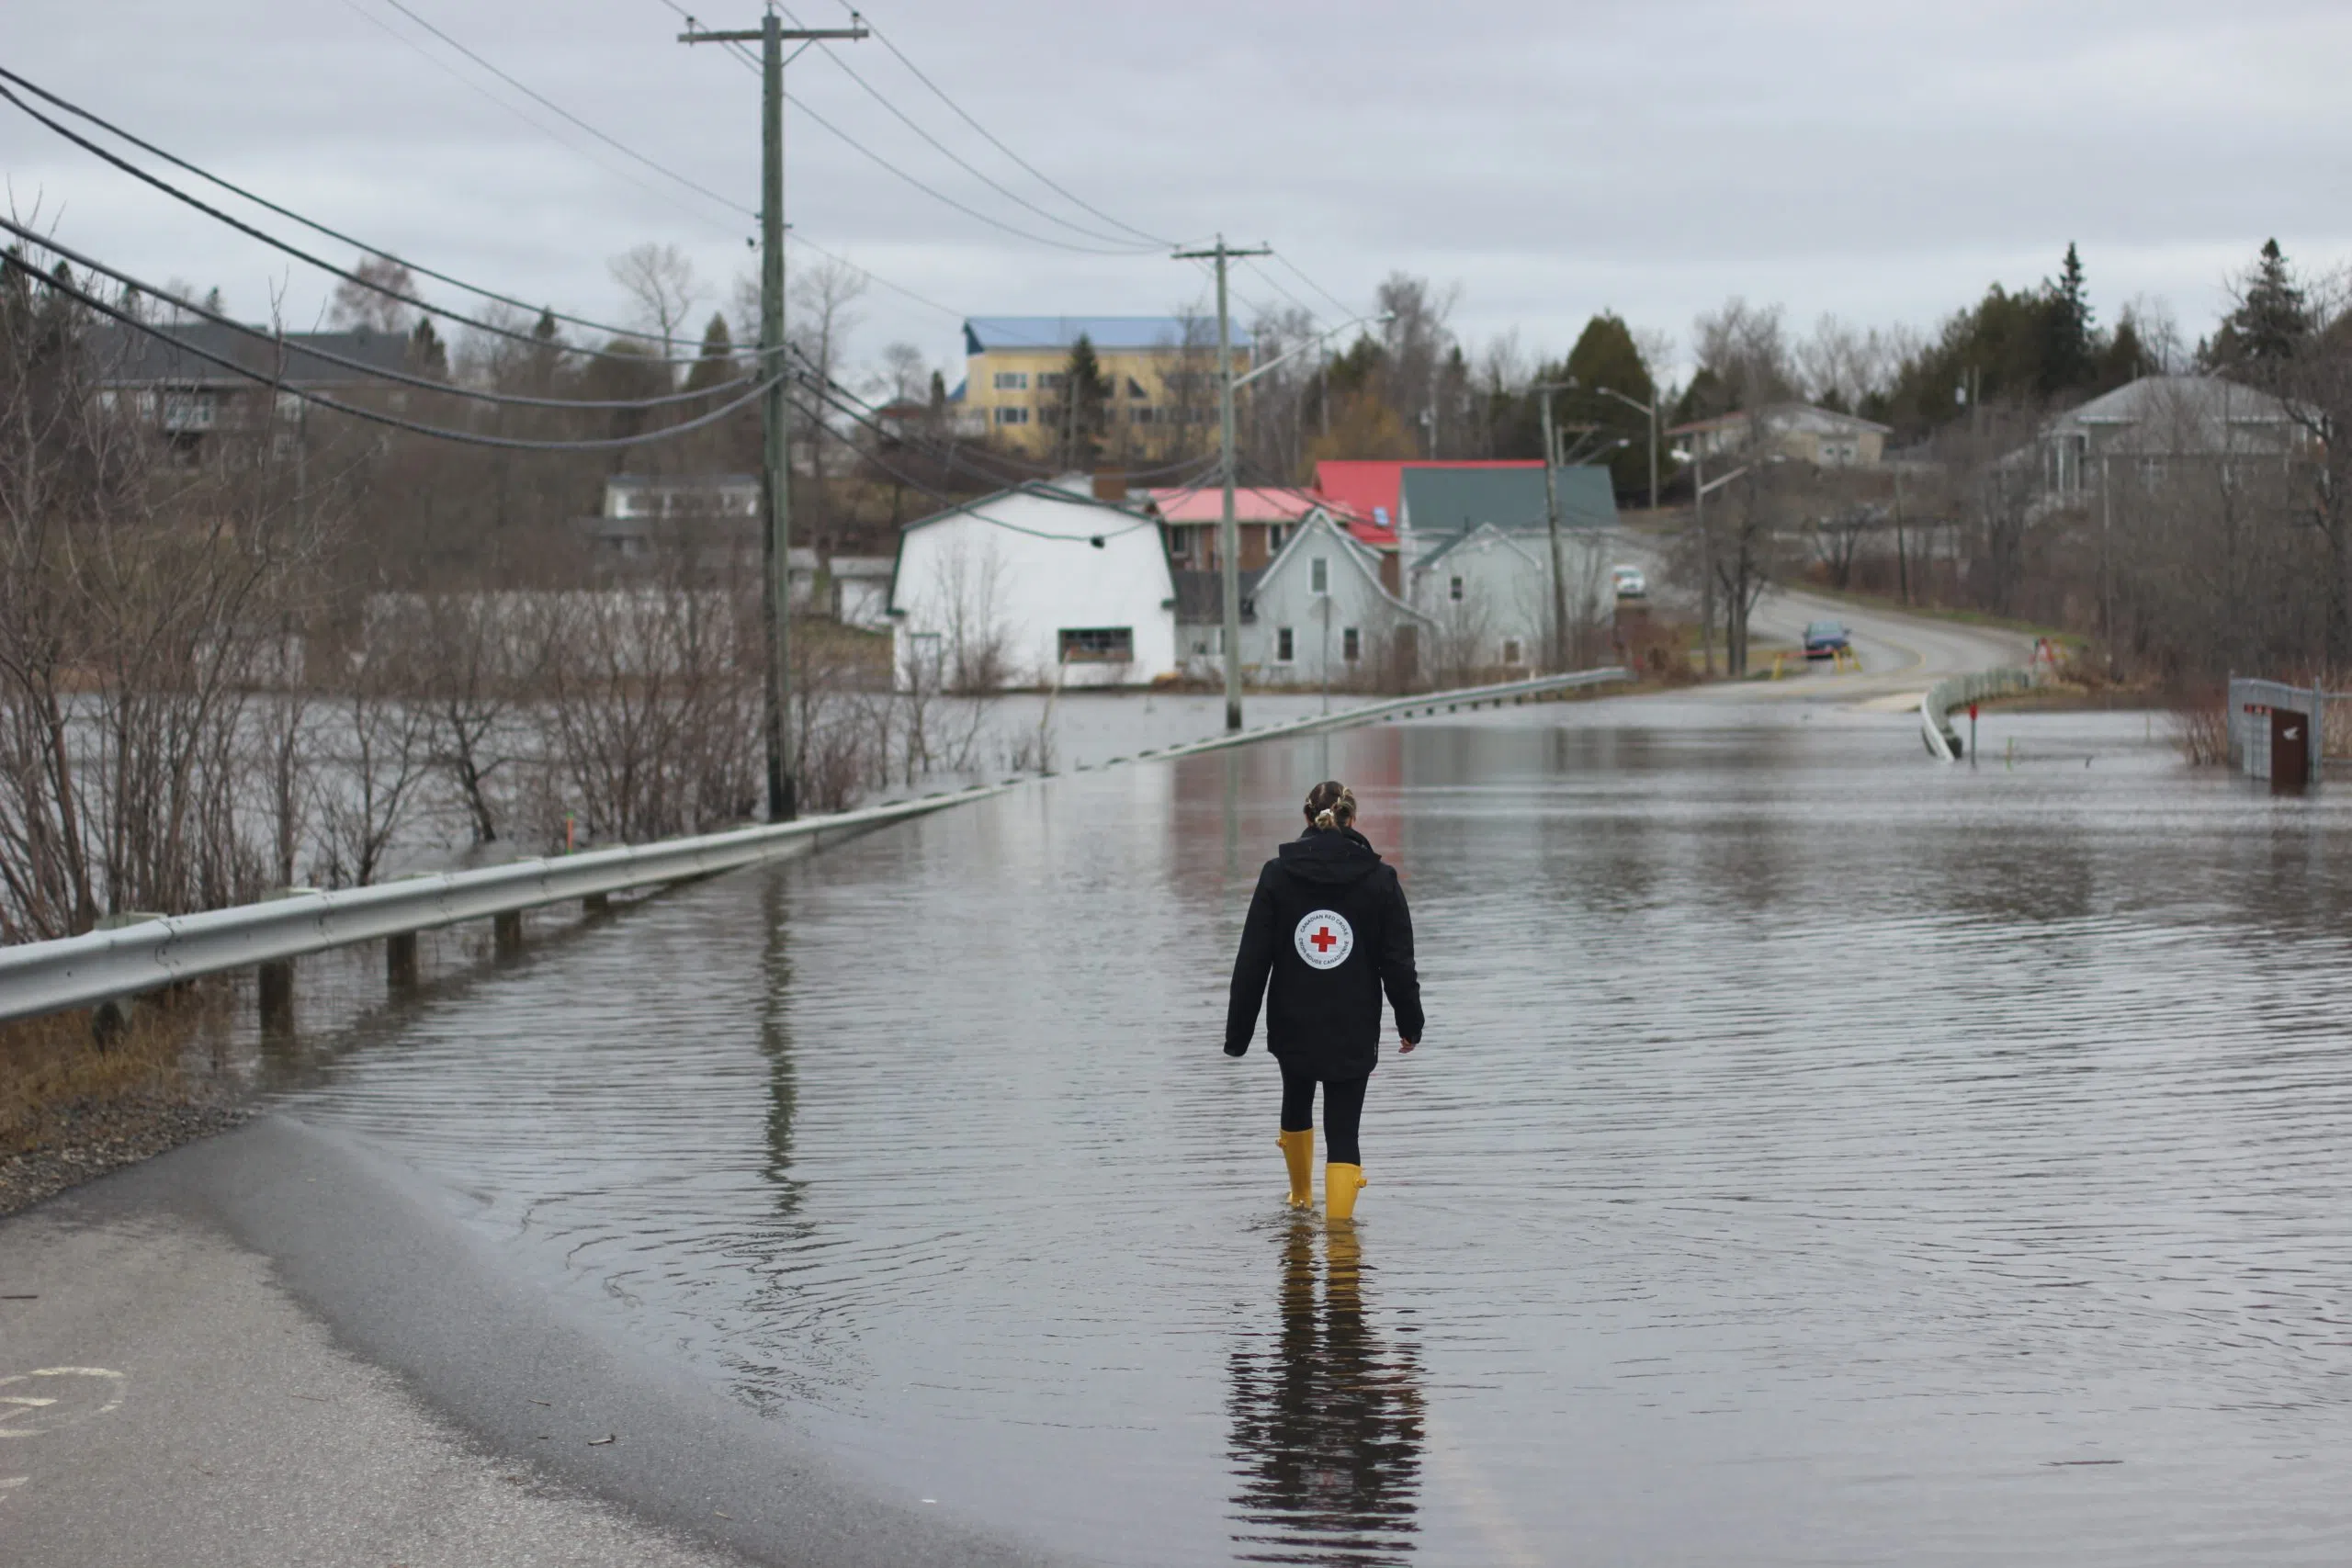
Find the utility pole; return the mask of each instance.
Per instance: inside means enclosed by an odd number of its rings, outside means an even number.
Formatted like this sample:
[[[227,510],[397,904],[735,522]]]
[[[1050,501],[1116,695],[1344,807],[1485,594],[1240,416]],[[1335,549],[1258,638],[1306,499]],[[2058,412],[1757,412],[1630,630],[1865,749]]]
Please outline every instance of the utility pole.
[[[1272,254],[1270,246],[1243,249],[1228,247],[1220,234],[1212,249],[1175,252],[1174,259],[1213,259],[1216,265],[1220,378],[1221,467],[1223,499],[1219,540],[1222,571],[1224,662],[1227,730],[1238,731],[1242,727],[1239,644],[1238,537],[1236,518],[1236,449],[1235,378],[1231,352],[1227,276],[1229,260]]]
[[[763,613],[767,648],[763,705],[769,821],[783,822],[797,818],[797,758],[790,716],[789,543],[790,534],[789,412],[786,393],[784,230],[784,43],[864,39],[868,30],[854,17],[851,28],[829,29],[784,28],[771,8],[758,29],[719,32],[693,29],[677,37],[682,43],[761,44],[763,113],[762,267],[759,374],[769,381],[762,400],[763,444],[763,498],[766,526],[763,532]]]
[[[1538,383],[1532,389],[1539,397],[1542,423],[1544,480],[1551,573],[1552,626],[1550,667],[1555,674],[1566,671],[1565,644],[1566,609],[1565,568],[1561,538],[1557,487],[1558,456],[1555,435],[1553,394],[1572,388],[1576,385],[1573,378],[1565,381]]]

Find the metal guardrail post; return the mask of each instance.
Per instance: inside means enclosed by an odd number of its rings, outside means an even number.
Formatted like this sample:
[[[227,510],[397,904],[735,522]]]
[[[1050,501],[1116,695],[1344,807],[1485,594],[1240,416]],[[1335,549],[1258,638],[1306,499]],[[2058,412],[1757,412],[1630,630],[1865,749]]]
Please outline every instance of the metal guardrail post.
[[[509,910],[493,916],[493,951],[498,958],[512,959],[520,955],[524,945],[524,926],[522,910]]]

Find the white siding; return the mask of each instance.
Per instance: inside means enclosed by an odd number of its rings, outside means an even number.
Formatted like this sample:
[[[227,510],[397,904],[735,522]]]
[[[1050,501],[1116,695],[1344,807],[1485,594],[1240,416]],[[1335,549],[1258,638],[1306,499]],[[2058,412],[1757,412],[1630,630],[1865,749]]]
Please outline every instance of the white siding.
[[[923,643],[947,656],[993,644],[1006,685],[1060,680],[1066,685],[1142,684],[1177,669],[1172,583],[1158,525],[1135,514],[1079,497],[1065,501],[1019,490],[910,525],[903,534],[890,595],[903,673]],[[1123,628],[1130,632],[1132,659],[1125,663],[1059,660],[1062,630]]]

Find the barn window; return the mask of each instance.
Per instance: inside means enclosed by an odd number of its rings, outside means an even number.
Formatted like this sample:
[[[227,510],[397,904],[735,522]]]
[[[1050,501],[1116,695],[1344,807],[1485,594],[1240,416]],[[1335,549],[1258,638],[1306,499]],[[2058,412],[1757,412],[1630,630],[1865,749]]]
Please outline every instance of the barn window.
[[[1134,657],[1132,627],[1062,628],[1057,632],[1061,662],[1131,662]]]

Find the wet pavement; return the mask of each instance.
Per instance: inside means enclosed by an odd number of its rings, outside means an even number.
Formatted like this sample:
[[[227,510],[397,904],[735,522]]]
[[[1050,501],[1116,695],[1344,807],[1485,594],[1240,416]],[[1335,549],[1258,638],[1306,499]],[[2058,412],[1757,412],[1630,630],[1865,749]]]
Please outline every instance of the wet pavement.
[[[1987,716],[1983,768],[1928,764],[1909,718],[1821,703],[1662,699],[1506,710],[1062,779],[800,861],[651,899],[368,1032],[272,1056],[285,1110],[405,1161],[525,1279],[829,1450],[888,1498],[1114,1562],[2341,1562],[2352,1550],[2352,1236],[2342,1219],[2352,1155],[2345,841],[2352,791],[2279,804],[2181,766],[2143,716]],[[1283,1207],[1272,1063],[1218,1053],[1227,968],[1252,878],[1315,777],[1345,777],[1414,900],[1431,1022],[1426,1048],[1375,1076],[1363,1128],[1368,1189],[1352,1235],[1292,1221]]]

